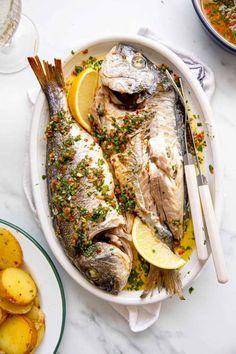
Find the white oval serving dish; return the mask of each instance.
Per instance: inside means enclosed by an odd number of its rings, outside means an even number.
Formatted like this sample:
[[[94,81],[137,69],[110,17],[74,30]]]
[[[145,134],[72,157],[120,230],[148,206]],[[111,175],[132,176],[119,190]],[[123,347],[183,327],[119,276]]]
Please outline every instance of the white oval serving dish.
[[[85,59],[90,55],[94,56],[106,53],[118,42],[126,43],[142,49],[145,55],[150,59],[156,63],[165,63],[176,73],[181,76],[184,84],[185,90],[194,113],[200,115],[202,124],[206,134],[207,147],[205,150],[205,160],[206,172],[215,206],[216,213],[218,219],[220,216],[220,183],[222,171],[216,144],[216,139],[210,139],[211,136],[215,136],[214,121],[209,103],[199,83],[192,75],[190,71],[180,58],[167,48],[160,44],[151,40],[139,36],[123,37],[114,37],[104,38],[82,45],[75,54],[66,59],[64,63],[64,73],[66,78],[70,75],[75,65],[78,65],[80,61]],[[87,281],[83,276],[71,263],[65,254],[58,239],[57,240],[53,227],[48,202],[46,181],[40,176],[45,175],[46,143],[44,137],[44,133],[48,120],[48,110],[46,100],[44,95],[41,90],[35,106],[32,125],[30,144],[30,155],[31,177],[34,199],[39,219],[47,241],[51,249],[58,261],[72,278],[80,285],[91,293],[107,301],[127,305],[140,305],[157,302],[165,299],[169,296],[164,290],[160,292],[155,291],[152,297],[148,297],[145,299],[140,299],[141,291],[123,291],[117,296],[112,295],[100,290]],[[203,266],[197,259],[196,251],[194,251],[190,259],[181,271],[181,275],[183,286],[188,285],[199,273]],[[208,167],[209,163],[214,166],[214,175],[210,174]],[[82,53],[84,49],[89,49],[87,54]]]
[[[23,252],[24,265],[29,273],[31,274],[37,285],[40,299],[41,308],[45,315],[45,334],[42,342],[35,352],[38,354],[56,354],[60,344],[64,330],[66,310],[65,297],[62,283],[59,275],[52,261],[49,256],[39,243],[26,232],[18,227],[6,221],[0,219],[0,227],[5,229],[12,233],[19,242]]]

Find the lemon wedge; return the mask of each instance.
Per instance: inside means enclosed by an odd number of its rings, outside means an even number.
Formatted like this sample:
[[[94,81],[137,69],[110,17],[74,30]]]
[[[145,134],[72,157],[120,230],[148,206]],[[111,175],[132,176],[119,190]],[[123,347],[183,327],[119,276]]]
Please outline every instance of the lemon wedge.
[[[132,231],[132,236],[134,245],[139,254],[148,262],[153,265],[160,268],[167,269],[177,269],[183,266],[186,262],[180,257],[171,251],[170,248],[158,239],[148,226],[141,221],[140,218],[136,217],[134,223]]]
[[[91,131],[90,123],[88,117],[89,109],[91,108],[98,83],[98,71],[90,68],[87,68],[80,73],[73,81],[70,88],[68,96],[68,102],[69,108],[73,117],[75,118],[77,122],[89,132]]]

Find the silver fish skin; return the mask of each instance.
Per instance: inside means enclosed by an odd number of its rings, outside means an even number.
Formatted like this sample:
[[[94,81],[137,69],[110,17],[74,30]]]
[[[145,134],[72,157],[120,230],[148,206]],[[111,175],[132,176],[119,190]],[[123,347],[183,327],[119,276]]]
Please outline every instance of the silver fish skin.
[[[118,100],[123,101],[123,98],[127,99],[128,95],[132,95],[132,99],[136,99],[138,103],[142,102],[147,97],[153,94],[156,90],[159,79],[158,78],[158,72],[155,65],[150,60],[144,56],[140,50],[137,50],[131,46],[124,44],[118,44],[112,48],[110,52],[106,56],[101,68],[100,76],[103,85],[109,88],[116,95]]]
[[[124,224],[124,219],[117,209],[117,201],[114,194],[114,184],[111,172],[100,147],[88,133],[73,120],[68,109],[62,70],[61,61],[55,59],[55,65],[53,66],[45,62],[43,67],[38,57],[29,59],[30,64],[46,96],[48,102],[50,119],[46,132],[47,142],[47,177],[49,201],[55,230],[68,256],[74,264],[93,284],[106,291],[115,294],[122,290],[128,279],[131,268],[131,259],[125,252],[124,248],[113,245],[103,239],[103,233],[111,229],[117,228]],[[96,278],[94,274],[94,268],[96,268]]]
[[[176,98],[175,93],[170,87],[166,90],[157,92],[151,98],[146,101],[146,106],[156,110],[155,115],[149,127],[150,131],[149,146],[149,152],[151,161],[150,170],[150,175],[151,185],[153,185],[152,192],[160,219],[160,221],[166,223],[171,231],[174,237],[179,240],[183,237],[184,212],[185,196],[184,179],[183,156],[184,152],[182,148],[182,134],[176,113],[175,107],[176,103]]]

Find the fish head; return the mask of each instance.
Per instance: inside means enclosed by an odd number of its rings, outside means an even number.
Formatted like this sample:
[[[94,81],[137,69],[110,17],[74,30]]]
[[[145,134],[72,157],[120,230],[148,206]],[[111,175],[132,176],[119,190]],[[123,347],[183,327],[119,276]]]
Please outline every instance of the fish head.
[[[89,281],[97,287],[110,293],[116,295],[123,289],[127,282],[131,269],[131,260],[127,254],[123,252],[117,247],[113,245],[103,242],[97,242],[91,246],[91,251],[88,256],[84,255],[79,256],[77,260],[76,259],[76,264]]]
[[[130,99],[130,95],[134,95],[133,98],[139,103],[147,97],[153,94],[157,88],[158,78],[158,71],[156,67],[149,59],[145,57],[141,51],[137,50],[131,46],[123,44],[115,45],[108,54],[103,62],[100,73],[102,84],[110,89],[112,93],[118,95],[118,99],[123,103],[121,98]]]

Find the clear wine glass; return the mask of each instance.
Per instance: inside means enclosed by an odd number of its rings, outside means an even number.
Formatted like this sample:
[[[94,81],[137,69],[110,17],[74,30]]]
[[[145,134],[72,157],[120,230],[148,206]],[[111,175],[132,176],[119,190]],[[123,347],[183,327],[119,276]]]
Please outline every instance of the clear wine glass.
[[[0,0],[0,73],[13,73],[24,69],[28,64],[27,57],[35,55],[37,53],[38,43],[38,33],[35,26],[29,18],[22,14],[22,5],[21,0]]]

